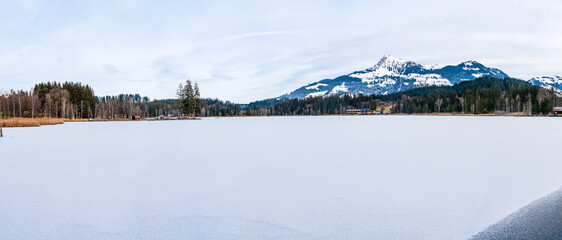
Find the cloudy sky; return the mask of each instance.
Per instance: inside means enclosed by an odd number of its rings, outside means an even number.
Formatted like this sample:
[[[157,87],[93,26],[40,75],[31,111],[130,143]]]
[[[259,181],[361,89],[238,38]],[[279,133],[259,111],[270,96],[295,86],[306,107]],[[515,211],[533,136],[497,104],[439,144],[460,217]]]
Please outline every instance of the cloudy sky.
[[[173,98],[177,84],[188,78],[199,83],[203,97],[215,97],[241,103],[278,96],[312,82],[345,74],[372,66],[385,54],[427,64],[457,64],[466,60],[476,60],[488,66],[500,68],[511,76],[525,79],[541,75],[562,74],[562,0],[485,0],[455,1],[445,0],[423,1],[418,0],[322,1],[264,1],[207,0],[155,1],[132,0],[110,1],[70,1],[0,0],[0,89],[29,89],[39,81],[78,81],[91,85],[99,96],[123,93],[138,93],[154,98]]]

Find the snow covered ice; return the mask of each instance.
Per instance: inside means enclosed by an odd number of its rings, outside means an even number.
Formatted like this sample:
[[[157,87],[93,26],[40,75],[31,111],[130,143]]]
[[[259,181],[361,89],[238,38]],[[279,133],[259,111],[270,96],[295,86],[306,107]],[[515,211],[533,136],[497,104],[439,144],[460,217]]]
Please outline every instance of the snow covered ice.
[[[501,239],[562,239],[562,188],[557,191],[528,205],[495,224],[476,235],[472,240]]]
[[[562,162],[556,153],[560,148],[562,129],[559,118],[384,116],[335,116],[329,117],[209,118],[197,121],[67,123],[63,125],[34,128],[7,128],[0,140],[0,239],[467,239],[526,205],[559,189],[562,184]]]

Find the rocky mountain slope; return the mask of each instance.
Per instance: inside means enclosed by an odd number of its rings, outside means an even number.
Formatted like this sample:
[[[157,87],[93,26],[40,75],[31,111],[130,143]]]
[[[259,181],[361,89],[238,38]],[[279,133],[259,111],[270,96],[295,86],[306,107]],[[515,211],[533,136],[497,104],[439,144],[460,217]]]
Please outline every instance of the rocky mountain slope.
[[[388,94],[407,90],[419,87],[432,86],[444,86],[451,85],[464,81],[473,80],[482,76],[490,76],[502,78],[509,77],[499,69],[487,67],[475,61],[468,61],[455,65],[443,66],[418,64],[412,61],[407,61],[388,55],[386,55],[374,66],[365,70],[355,72],[332,79],[327,79],[307,85],[287,94],[281,96],[277,99],[307,98],[308,97],[332,95],[353,94],[357,95],[361,93],[365,95],[380,94]]]

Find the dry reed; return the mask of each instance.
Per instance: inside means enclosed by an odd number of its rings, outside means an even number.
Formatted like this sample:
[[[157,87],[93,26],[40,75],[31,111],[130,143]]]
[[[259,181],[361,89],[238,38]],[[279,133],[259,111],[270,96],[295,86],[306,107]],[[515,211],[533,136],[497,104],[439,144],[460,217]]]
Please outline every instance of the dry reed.
[[[87,122],[91,120],[87,119],[63,119],[65,123],[66,122]]]
[[[37,127],[43,125],[50,125],[63,124],[65,120],[64,119],[52,118],[11,118],[9,119],[0,119],[0,126],[3,127]]]

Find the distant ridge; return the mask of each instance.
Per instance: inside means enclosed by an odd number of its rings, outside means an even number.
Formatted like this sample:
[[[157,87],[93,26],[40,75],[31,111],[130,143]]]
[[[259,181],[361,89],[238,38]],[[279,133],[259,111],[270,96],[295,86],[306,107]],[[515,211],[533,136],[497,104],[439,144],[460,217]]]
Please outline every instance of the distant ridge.
[[[508,239],[512,240],[535,239],[562,239],[562,188],[557,191],[532,203],[479,233],[472,238],[472,240],[493,240]]]
[[[562,77],[560,76],[554,75],[552,76],[547,76],[537,77],[527,80],[530,83],[534,85],[542,87],[548,89],[552,89],[560,95],[562,94]]]
[[[358,71],[332,79],[327,79],[304,86],[290,93],[278,97],[277,100],[298,98],[301,99],[309,97],[348,94],[356,95],[360,94],[369,95],[383,95],[408,90],[419,87],[432,86],[448,86],[465,81],[473,80],[479,77],[486,76],[505,78],[509,76],[500,70],[495,68],[489,68],[475,61],[468,61],[455,65],[444,66],[419,64],[412,61],[408,61],[389,55],[385,55],[377,64],[372,67],[362,71]]]

